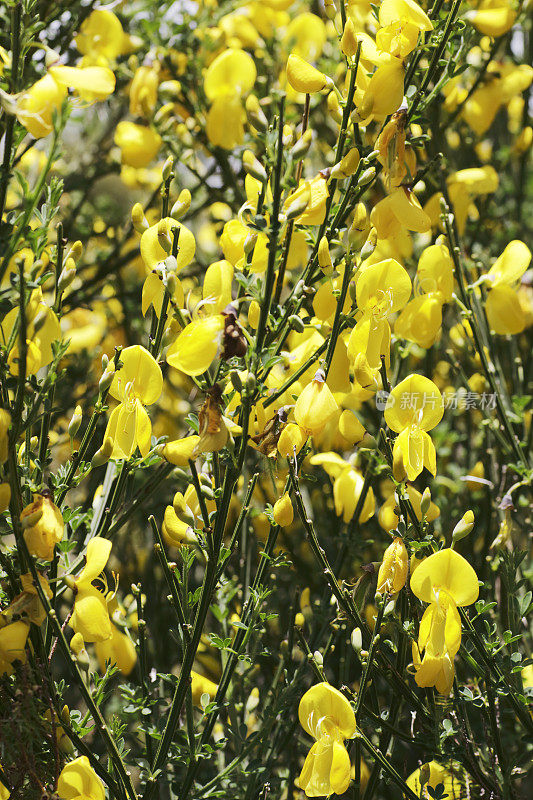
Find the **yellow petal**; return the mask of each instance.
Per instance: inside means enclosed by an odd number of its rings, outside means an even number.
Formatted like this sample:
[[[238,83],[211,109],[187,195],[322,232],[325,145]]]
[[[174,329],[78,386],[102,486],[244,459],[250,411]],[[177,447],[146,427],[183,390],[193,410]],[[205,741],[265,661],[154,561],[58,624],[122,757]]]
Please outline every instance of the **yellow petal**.
[[[529,266],[531,259],[531,252],[525,243],[519,240],[514,240],[509,243],[488,272],[491,286],[502,283],[512,285],[518,282]]]
[[[161,245],[158,240],[158,231],[161,225],[171,242],[173,231],[179,229],[177,264],[177,271],[181,270],[193,260],[196,246],[195,239],[189,229],[174,219],[168,217],[151,226],[142,234],[140,245],[141,255],[146,267],[150,271],[156,267],[158,263],[164,261],[169,254]]]
[[[88,544],[86,554],[86,564],[79,576],[77,580],[77,584],[84,583],[90,583],[98,577],[103,571],[108,561],[112,546],[110,541],[101,537],[93,537]]]
[[[387,401],[385,412],[385,419],[389,427],[394,431],[399,432],[413,425],[417,425],[423,430],[428,431],[437,425],[442,418],[444,409],[441,394],[437,386],[429,379],[424,376],[412,374],[401,381],[392,391]]]
[[[81,98],[88,102],[103,100],[113,93],[115,88],[115,77],[112,71],[106,67],[78,67],[57,66],[49,68],[49,73],[59,85],[66,86],[77,91]]]
[[[185,327],[168,351],[167,356],[167,362],[172,366],[191,376],[198,376],[205,372],[216,357],[224,324],[224,319],[220,314],[204,319],[195,320]]]
[[[349,702],[342,693],[329,684],[324,682],[311,687],[303,696],[300,701],[298,713],[300,723],[306,732],[314,738],[318,738],[324,718],[328,717],[344,739],[350,738],[354,735],[356,728],[355,715]]]
[[[298,55],[293,52],[289,57],[287,63],[287,79],[292,88],[296,91],[310,94],[316,92],[321,91],[327,84],[328,80],[326,76]]]
[[[487,293],[486,312],[488,321],[491,329],[496,333],[502,335],[511,335],[519,333],[526,327],[526,318],[517,293],[512,287],[502,283],[497,285]]]
[[[81,756],[65,765],[59,777],[57,791],[62,800],[104,800],[105,796],[104,788],[98,777],[90,765],[89,759],[85,756]]]
[[[76,597],[74,605],[74,612],[70,622],[71,626],[76,632],[81,634],[85,642],[103,641],[111,637],[112,628],[104,595],[94,587],[84,583]]]
[[[219,97],[238,95],[242,97],[246,93],[253,87],[256,77],[256,68],[252,57],[243,50],[230,48],[217,56],[211,63],[206,72],[204,80],[204,90],[207,97],[211,101]]]
[[[411,590],[420,600],[430,603],[434,601],[434,587],[444,589],[452,598],[457,606],[465,606],[475,602],[479,594],[479,588],[477,576],[474,570],[466,560],[456,551],[447,548],[430,556],[421,563],[411,577]]]
[[[134,345],[124,349],[119,357],[123,365],[115,374],[110,389],[110,394],[121,402],[127,399],[126,393],[130,385],[135,396],[145,405],[151,405],[159,399],[163,386],[163,381],[161,369],[151,354],[143,347],[139,345]]]

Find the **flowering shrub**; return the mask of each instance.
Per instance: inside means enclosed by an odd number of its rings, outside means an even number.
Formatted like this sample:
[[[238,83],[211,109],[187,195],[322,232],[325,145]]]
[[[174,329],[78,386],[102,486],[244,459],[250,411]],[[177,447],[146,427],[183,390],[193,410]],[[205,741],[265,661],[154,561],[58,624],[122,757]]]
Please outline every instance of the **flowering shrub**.
[[[528,635],[532,466],[531,328],[533,324],[531,126],[532,44],[531,1],[291,0],[121,2],[5,0],[0,15],[0,798],[66,800],[259,800],[340,795],[350,799],[516,800],[530,796],[533,666]]]

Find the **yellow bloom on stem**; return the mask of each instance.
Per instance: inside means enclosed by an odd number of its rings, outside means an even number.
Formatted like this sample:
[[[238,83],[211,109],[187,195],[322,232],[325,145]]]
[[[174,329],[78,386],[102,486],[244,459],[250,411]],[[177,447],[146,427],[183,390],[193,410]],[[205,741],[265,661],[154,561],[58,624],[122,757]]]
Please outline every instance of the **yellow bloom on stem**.
[[[305,387],[295,403],[294,414],[296,423],[307,435],[318,433],[322,430],[330,418],[337,411],[338,406],[326,382],[323,371],[319,370],[312,381]]]
[[[423,376],[412,374],[400,382],[392,391],[387,400],[385,411],[385,420],[391,429],[399,434],[395,441],[393,455],[400,455],[406,470],[408,479],[413,480],[420,474],[425,466],[434,476],[436,472],[436,456],[434,444],[427,432],[439,423],[443,415],[443,403],[441,394],[437,386],[430,380]]]
[[[348,356],[353,362],[360,353],[365,357],[371,370],[379,367],[383,355],[388,366],[390,351],[390,341],[391,333],[388,318],[391,314],[401,309],[407,302],[411,293],[411,281],[405,269],[395,259],[388,259],[364,268],[357,278],[356,289],[356,298],[359,315],[358,320],[350,335],[348,342]]]
[[[61,541],[63,534],[64,522],[60,511],[48,495],[35,494],[32,503],[22,510],[20,517],[24,531],[24,539],[31,555],[44,560],[50,561],[54,558],[55,545]]]
[[[60,800],[105,800],[105,793],[103,785],[95,772],[90,765],[89,759],[85,756],[81,756],[76,759],[66,764],[62,770],[59,777],[57,789],[57,793]]]
[[[305,731],[316,740],[306,758],[298,783],[308,797],[317,797],[333,794],[343,794],[350,784],[350,759],[343,740],[352,738],[356,730],[355,714],[349,702],[338,690],[326,683],[321,683],[308,690],[301,699],[299,707],[299,720]]]
[[[429,794],[428,789],[435,790],[438,784],[444,784],[444,797],[448,796],[448,800],[464,800],[466,795],[463,783],[456,774],[449,769],[442,766],[435,761],[433,761],[414,771],[407,779],[406,783],[408,787],[414,791],[416,795],[424,800],[431,800],[432,795]],[[426,771],[426,775],[422,774]]]
[[[396,510],[398,504],[393,490],[390,495],[381,507],[378,516],[378,523],[385,531],[392,531],[396,529],[399,521],[399,517]],[[422,513],[421,506],[422,494],[411,485],[407,485],[406,488],[407,495],[417,519],[422,521]],[[426,521],[431,522],[440,517],[440,509],[431,501],[426,516]]]
[[[454,671],[453,660],[460,647],[461,639],[461,620],[457,608],[472,604],[477,600],[479,593],[478,579],[474,570],[463,557],[452,549],[448,548],[436,553],[421,562],[412,574],[410,584],[412,592],[421,600],[429,604],[422,618],[419,631],[418,648],[413,647],[414,663],[416,672],[415,679],[419,686],[424,687],[434,686],[442,694],[449,694],[453,685]],[[422,661],[418,653],[423,653]]]
[[[97,64],[106,63],[114,60],[119,56],[128,51],[127,42],[120,20],[113,12],[106,8],[97,8],[84,20],[75,39],[76,48],[86,57],[87,62]]]
[[[64,99],[67,95],[67,88],[57,83],[51,75],[47,74],[22,93],[16,103],[16,115],[19,121],[35,139],[47,137],[53,131],[53,114],[59,112]]]
[[[118,124],[115,131],[115,142],[121,151],[121,157],[122,163],[137,168],[141,168],[147,166],[153,159],[156,155],[162,143],[162,140],[158,133],[150,127],[145,125],[141,125],[125,120],[121,120]]]
[[[292,53],[288,58],[286,71],[289,84],[295,91],[307,94],[318,92],[330,85],[331,81],[328,77],[313,66],[296,53]]]
[[[120,357],[123,364],[122,368],[115,373],[110,389],[111,396],[118,400],[119,404],[110,415],[104,439],[111,438],[114,444],[112,459],[129,459],[138,446],[142,455],[146,456],[150,448],[152,427],[150,420],[144,406],[153,404],[159,399],[164,384],[160,367],[151,354],[143,346],[135,345],[123,350]]]
[[[13,673],[13,662],[18,660],[24,663],[26,659],[25,646],[29,631],[29,625],[21,621],[17,621],[0,628],[0,675]]]
[[[342,516],[343,520],[346,524],[351,521],[354,515],[358,501],[363,489],[364,481],[362,474],[337,454],[333,452],[314,454],[310,459],[310,463],[314,466],[321,466],[333,481],[333,490],[335,511],[338,516]],[[375,498],[371,487],[368,491],[359,516],[359,523],[362,524],[370,519],[375,511]]]
[[[217,355],[222,339],[225,324],[223,315],[217,314],[194,320],[183,329],[167,352],[166,360],[170,365],[186,374],[194,377],[202,374],[207,370]]]
[[[230,150],[244,140],[244,121],[246,116],[241,100],[253,87],[257,73],[253,59],[248,53],[239,49],[229,48],[217,56],[208,67],[204,79],[204,91],[211,105],[208,113],[206,131],[211,143]]]
[[[285,213],[290,207],[294,208],[301,202],[304,209],[294,219],[295,223],[301,225],[319,225],[324,221],[326,209],[326,204],[329,194],[326,181],[320,174],[309,180],[302,180],[298,188],[291,193],[287,198],[283,206]]]
[[[397,594],[404,586],[407,578],[409,563],[409,559],[406,547],[403,541],[400,537],[395,537],[393,541],[386,549],[378,572],[377,591],[382,594]]]
[[[27,336],[26,342],[27,346],[26,375],[34,374],[53,361],[53,343],[61,340],[62,336],[59,322],[55,313],[43,300],[41,287],[32,291],[26,308]],[[19,317],[19,309],[11,309],[0,324],[2,342],[6,345],[9,340]],[[19,337],[16,337],[13,345],[8,355],[8,362],[12,375],[18,375],[20,366]]]
[[[73,612],[70,624],[75,632],[81,634],[85,642],[96,642],[108,640],[113,633],[105,595],[92,584],[102,573],[110,555],[111,547],[111,541],[98,537],[93,537],[87,546],[86,565],[74,583],[74,588],[76,593]]]
[[[88,103],[104,100],[114,92],[116,81],[113,72],[106,67],[70,67],[61,65],[49,67],[49,73],[57,83],[61,86],[75,90],[82,100]]]
[[[105,672],[106,662],[117,666],[119,670],[123,675],[128,676],[134,668],[137,661],[137,655],[135,646],[130,637],[113,624],[111,627],[111,637],[103,641],[97,641],[95,644],[95,651],[101,671]]]
[[[179,272],[193,260],[196,247],[195,237],[190,230],[179,222],[170,217],[166,217],[148,228],[142,233],[140,245],[141,256],[147,270],[151,271],[169,256],[172,250],[173,237],[179,233],[176,271]]]
[[[416,26],[419,31],[424,32],[433,30],[432,22],[420,6],[413,0],[383,0],[379,9],[379,23],[383,27],[402,20]]]
[[[407,339],[416,343],[425,348],[429,348],[435,341],[442,324],[442,308],[444,304],[451,301],[453,293],[454,278],[452,261],[447,247],[443,244],[436,244],[430,246],[423,251],[419,261],[415,285],[420,294],[408,303],[397,318],[394,329],[396,336]]]
[[[469,20],[479,32],[492,37],[497,37],[501,36],[511,29],[517,17],[517,12],[504,0],[483,0],[477,8],[466,13],[465,18]]]
[[[486,279],[489,289],[486,302],[486,313],[490,327],[498,334],[518,334],[526,327],[526,317],[521,305],[517,291],[520,279],[527,269],[531,260],[531,251],[521,240],[513,240],[506,247],[487,274]]]

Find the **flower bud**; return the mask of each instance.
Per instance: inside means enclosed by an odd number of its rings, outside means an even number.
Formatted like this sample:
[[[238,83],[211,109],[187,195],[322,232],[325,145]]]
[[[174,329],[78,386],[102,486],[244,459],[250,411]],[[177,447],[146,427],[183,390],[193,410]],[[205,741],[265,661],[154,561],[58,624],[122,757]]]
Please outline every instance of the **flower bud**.
[[[323,371],[319,370],[312,381],[305,387],[296,402],[294,413],[295,420],[300,428],[313,434],[320,432],[332,416],[338,410],[338,406],[326,382]]]
[[[158,243],[167,254],[171,254],[172,243],[167,230],[167,225],[164,220],[160,220],[159,224],[158,222],[157,235]]]
[[[99,382],[99,390],[100,394],[104,394],[110,387],[114,377],[115,373],[113,364],[110,369],[108,364],[108,367],[103,374]]]
[[[327,237],[323,236],[319,242],[318,251],[318,264],[326,276],[333,272],[333,266]]]
[[[242,157],[243,167],[246,173],[262,183],[267,182],[267,174],[265,169],[256,157],[253,152],[249,150],[245,150]]]
[[[359,653],[362,648],[362,633],[361,628],[357,627],[352,631],[351,638],[351,644],[355,652]]]
[[[68,429],[69,435],[71,440],[73,440],[77,433],[81,424],[82,418],[82,410],[80,405],[77,405],[69,423]]]
[[[302,191],[284,210],[285,216],[288,221],[297,217],[304,213],[311,199],[311,193],[309,188],[302,190]]]
[[[424,516],[426,516],[429,510],[431,503],[431,492],[429,488],[430,487],[426,487],[422,495],[420,507],[421,507],[421,511]]]
[[[9,506],[11,498],[11,487],[8,482],[0,483],[0,514],[5,512]]]
[[[373,253],[376,247],[378,238],[376,229],[372,228],[370,232],[366,241],[361,250],[361,259],[365,260],[370,257]]]
[[[376,169],[373,167],[368,167],[360,176],[358,180],[358,186],[364,186],[370,183],[374,178],[376,174]]]
[[[282,431],[278,440],[277,448],[280,455],[289,458],[293,458],[294,452],[298,453],[302,449],[307,437],[297,424],[290,423]]]
[[[326,87],[332,81],[326,76],[298,55],[291,53],[288,58],[286,72],[288,82],[295,91],[311,94],[320,91]]]
[[[355,173],[359,164],[360,158],[359,151],[355,148],[351,148],[341,161],[334,165],[331,170],[330,177],[335,180],[340,180],[349,177]]]
[[[149,228],[149,224],[144,214],[143,206],[138,202],[134,204],[132,209],[131,214],[132,223],[133,227],[137,233],[141,234]]]
[[[455,542],[460,540],[469,535],[473,528],[475,523],[475,518],[472,511],[468,510],[457,524],[452,533],[452,541]]]
[[[273,510],[274,521],[282,528],[287,527],[293,522],[294,515],[292,503],[289,495],[286,491],[281,498],[276,501]]]
[[[369,218],[366,207],[363,202],[359,202],[355,208],[353,220],[350,228],[348,232],[348,237],[350,242],[357,247],[360,247],[365,241],[368,235],[370,228]]]
[[[65,264],[60,274],[57,285],[57,289],[60,294],[66,290],[71,284],[76,276],[76,266],[73,258],[70,257],[66,259]]]
[[[111,457],[113,451],[114,445],[113,441],[110,436],[106,438],[102,446],[94,455],[91,461],[91,468],[95,469],[107,463]]]
[[[189,189],[183,189],[180,193],[177,200],[172,207],[170,214],[171,217],[177,220],[184,216],[188,211],[190,207],[192,198]]]
[[[66,255],[66,260],[72,258],[75,262],[79,259],[81,255],[83,250],[83,246],[81,240],[76,240],[71,246]]]
[[[404,543],[400,537],[396,537],[385,551],[382,562],[379,569],[377,584],[377,592],[381,594],[396,594],[402,589],[405,584],[407,577],[409,561],[408,554]]]
[[[200,440],[199,435],[194,435],[166,443],[162,448],[161,453],[162,457],[170,463],[178,467],[183,467],[187,466],[189,461],[194,457],[194,453]]]
[[[356,54],[358,47],[358,42],[356,34],[355,26],[352,19],[349,17],[345,25],[340,44],[342,52],[347,56],[351,58]]]
[[[166,160],[162,168],[162,177],[165,182],[171,179],[171,177],[173,174],[174,158],[170,155]]]
[[[324,6],[327,17],[331,20],[335,18],[337,11],[334,0],[324,0]]]
[[[301,160],[307,153],[311,145],[313,136],[312,131],[308,128],[296,142],[293,146],[290,151],[290,155],[296,160]]]
[[[245,106],[249,123],[253,127],[258,131],[265,132],[268,128],[268,121],[259,103],[258,98],[252,94],[247,97]]]

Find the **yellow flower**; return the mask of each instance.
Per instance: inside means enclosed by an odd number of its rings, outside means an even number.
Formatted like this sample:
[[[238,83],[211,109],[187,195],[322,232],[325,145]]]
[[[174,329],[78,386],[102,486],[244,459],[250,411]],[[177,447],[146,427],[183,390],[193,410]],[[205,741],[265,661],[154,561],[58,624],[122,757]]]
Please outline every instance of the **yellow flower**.
[[[381,527],[387,531],[392,531],[396,529],[400,518],[396,512],[397,501],[393,490],[390,495],[381,507],[378,516],[378,521]],[[422,519],[421,502],[422,498],[422,494],[411,485],[407,485],[406,488],[408,498],[413,508],[414,513],[419,521]],[[431,501],[426,517],[427,521],[432,522],[440,516],[440,509]]]
[[[103,785],[95,772],[90,765],[89,759],[85,756],[81,756],[65,765],[60,774],[57,789],[57,793],[60,800],[105,800],[105,793]]]
[[[387,365],[389,361],[391,332],[388,320],[390,314],[399,310],[406,304],[411,293],[411,281],[405,269],[395,259],[388,259],[364,268],[357,277],[356,290],[356,299],[359,312],[359,318],[349,337],[348,344],[348,356],[353,362],[360,353],[365,357],[370,369],[380,368],[381,356],[385,357]]]
[[[295,223],[301,225],[319,225],[324,221],[326,208],[326,204],[329,194],[326,181],[320,174],[309,180],[302,180],[298,188],[291,193],[285,201],[284,206],[285,213],[291,207],[297,207],[301,202],[302,210],[294,219]]]
[[[414,791],[416,795],[424,800],[431,800],[432,795],[429,794],[428,788],[435,790],[438,784],[443,784],[444,788],[443,796],[448,797],[448,800],[463,800],[466,796],[463,783],[456,774],[456,770],[453,771],[440,765],[435,761],[433,761],[416,770],[408,777],[406,782],[408,787]],[[427,780],[422,787],[421,776],[422,770],[427,771]]]
[[[58,319],[53,310],[47,306],[43,299],[41,287],[32,291],[26,309],[27,333],[27,348],[26,371],[27,375],[34,374],[53,361],[53,351],[52,344],[62,338],[61,331]],[[19,313],[18,309],[12,309],[5,317],[0,325],[2,341],[7,344],[18,321]],[[8,355],[8,364],[13,375],[19,375],[19,338],[16,337],[13,346]]]
[[[87,545],[86,564],[74,584],[76,593],[73,612],[70,624],[75,632],[81,634],[85,642],[95,642],[104,641],[111,638],[113,632],[105,595],[94,586],[93,582],[101,575],[110,555],[111,547],[111,541],[95,536]]]
[[[286,71],[289,84],[295,91],[310,94],[320,91],[330,84],[330,79],[296,53],[292,53],[288,58]]]
[[[17,621],[0,628],[0,675],[13,673],[12,663],[17,660],[24,663],[26,659],[25,646],[29,631],[29,626],[21,621]]]
[[[412,592],[421,600],[429,604],[422,618],[419,631],[418,648],[413,647],[414,663],[416,671],[415,680],[420,687],[434,686],[442,694],[449,694],[453,685],[454,671],[453,660],[460,647],[461,639],[461,622],[457,607],[467,606],[475,602],[479,594],[477,575],[465,559],[453,550],[448,548],[432,555],[418,565],[412,575],[410,583]],[[424,652],[422,660],[418,654]]]
[[[379,9],[379,23],[383,27],[402,20],[414,25],[420,32],[433,30],[432,22],[419,5],[413,0],[383,0]]]
[[[229,48],[217,56],[208,67],[204,80],[204,91],[211,105],[208,113],[206,131],[211,144],[230,149],[243,142],[245,113],[241,100],[253,87],[256,77],[256,68],[252,57],[242,49]]]
[[[61,109],[61,105],[67,94],[67,88],[63,85],[58,84],[54,79],[51,74],[47,74],[26,90],[18,99],[16,105],[16,115],[19,121],[34,138],[39,139],[47,136],[53,131],[53,114]]]
[[[23,591],[13,599],[7,608],[2,611],[1,615],[6,621],[10,622],[15,617],[20,618],[24,621],[28,621],[40,626],[46,617],[46,613],[42,605],[38,596],[36,587],[34,585],[32,573],[25,573],[20,576],[20,579]],[[52,593],[48,581],[43,575],[39,575],[39,581],[43,591],[50,600],[52,597]]]
[[[337,404],[325,380],[324,373],[319,370],[312,381],[304,388],[297,400],[294,410],[295,421],[301,429],[309,434],[319,433],[338,408]]]
[[[92,11],[90,15],[84,20],[75,39],[76,48],[85,56],[88,63],[100,64],[115,60],[119,56],[128,51],[128,43],[119,19],[113,12],[106,8],[99,8]]]
[[[442,308],[444,303],[450,302],[452,298],[454,281],[452,261],[447,247],[443,244],[435,244],[425,249],[422,253],[419,261],[415,286],[421,293],[408,303],[397,318],[394,329],[396,336],[407,339],[416,343],[425,348],[429,348],[435,341],[442,324]]]
[[[392,594],[397,594],[404,586],[407,578],[409,562],[407,550],[403,541],[400,537],[395,537],[393,541],[385,551],[382,562],[379,569],[377,583],[377,592]]]
[[[152,427],[150,420],[144,406],[153,404],[159,399],[163,386],[161,369],[151,354],[143,346],[135,345],[123,350],[120,357],[123,364],[122,368],[115,373],[110,389],[111,396],[118,400],[119,404],[110,415],[104,439],[111,438],[114,444],[112,459],[129,459],[138,446],[142,455],[146,456],[150,448]]]
[[[137,168],[141,168],[147,166],[157,154],[162,142],[161,138],[157,132],[148,126],[144,125],[139,125],[129,121],[123,120],[117,124],[115,132],[115,142],[121,151],[121,157],[122,163]]]
[[[349,463],[333,452],[318,453],[310,458],[310,463],[315,466],[322,466],[333,481],[333,488],[335,511],[338,516],[342,516],[344,523],[350,522],[354,515],[359,498],[363,489],[364,481],[362,474]],[[372,517],[375,511],[375,499],[371,487],[367,492],[366,497],[360,512],[359,521],[362,524]]]
[[[8,454],[8,433],[11,423],[11,415],[6,409],[0,409],[0,464],[3,464],[7,460]],[[7,505],[10,503],[8,498]]]
[[[221,343],[224,326],[224,318],[220,313],[215,315],[195,320],[188,324],[178,336],[167,352],[166,360],[172,366],[190,376],[199,376],[207,370],[217,355]]]
[[[511,29],[517,17],[517,12],[509,6],[505,0],[483,0],[475,10],[467,12],[465,16],[474,26],[480,32],[492,37],[497,37],[501,36]]]
[[[137,661],[137,655],[135,647],[131,639],[127,634],[120,630],[113,624],[111,627],[111,638],[101,641],[97,641],[95,645],[95,651],[101,671],[105,671],[107,661],[112,665],[116,665],[123,675],[128,676],[134,668]]]
[[[150,115],[154,111],[157,101],[157,95],[159,80],[159,66],[157,63],[153,66],[141,66],[136,69],[130,88],[129,93],[130,104],[129,106],[130,114],[134,115],[143,116]]]
[[[518,334],[526,327],[526,318],[517,293],[518,284],[520,279],[527,269],[531,260],[531,251],[521,240],[513,240],[506,247],[489,271],[486,277],[487,283],[490,287],[486,302],[486,312],[490,327],[498,334]]]
[[[171,217],[167,217],[151,226],[142,233],[140,245],[141,256],[148,271],[152,271],[161,262],[165,260],[171,251],[173,236],[179,231],[177,263],[176,271],[180,271],[192,261],[194,257],[196,246],[195,238],[189,229]],[[161,236],[169,249],[164,248],[159,240]]]
[[[59,86],[75,90],[82,100],[88,103],[104,100],[114,92],[116,80],[113,72],[106,67],[81,67],[53,66],[49,68],[49,73]]]
[[[299,720],[305,731],[316,740],[306,758],[298,783],[308,797],[317,797],[333,794],[343,794],[348,788],[350,781],[350,759],[343,741],[354,736],[356,729],[355,715],[349,702],[338,690],[326,683],[321,683],[308,690],[301,699],[299,707]]]
[[[414,480],[425,466],[434,476],[436,472],[436,456],[434,444],[427,432],[439,423],[443,414],[443,405],[441,393],[433,382],[424,376],[412,374],[400,382],[392,391],[387,400],[385,411],[385,420],[391,429],[399,434],[395,441],[393,455],[400,454],[409,480]]]
[[[61,512],[48,496],[36,494],[31,504],[22,510],[20,517],[24,530],[24,537],[30,554],[43,560],[50,561],[54,558],[55,545],[62,540],[64,524]]]
[[[200,706],[202,695],[207,694],[210,701],[216,696],[218,685],[208,678],[193,670],[191,673],[191,689],[193,702],[196,706]]]
[[[294,515],[292,503],[289,495],[286,491],[279,500],[277,500],[273,508],[273,517],[275,522],[281,527],[287,527],[291,525],[293,521]]]

